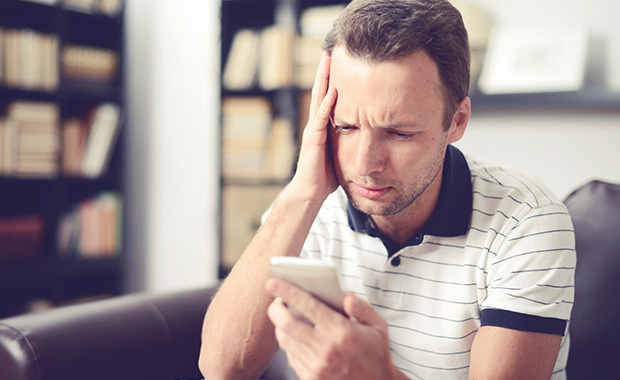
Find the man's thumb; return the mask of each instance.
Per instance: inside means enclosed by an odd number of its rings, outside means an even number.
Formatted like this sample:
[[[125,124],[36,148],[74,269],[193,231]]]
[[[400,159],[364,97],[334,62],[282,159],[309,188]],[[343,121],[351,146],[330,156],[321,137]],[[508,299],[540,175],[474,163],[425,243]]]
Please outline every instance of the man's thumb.
[[[345,311],[347,315],[355,319],[359,323],[369,325],[385,325],[385,321],[369,303],[357,297],[352,293],[350,292],[345,295],[343,302],[344,311]]]

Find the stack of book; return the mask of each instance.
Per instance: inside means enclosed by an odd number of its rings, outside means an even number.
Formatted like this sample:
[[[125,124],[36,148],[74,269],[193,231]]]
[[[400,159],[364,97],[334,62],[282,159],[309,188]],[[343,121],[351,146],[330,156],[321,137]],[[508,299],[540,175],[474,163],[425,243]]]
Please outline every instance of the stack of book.
[[[72,257],[89,259],[96,258],[108,258],[117,256],[121,252],[122,246],[122,198],[117,192],[104,192],[95,197],[84,201],[77,205],[74,210],[62,216],[58,228],[58,251],[60,256],[64,258]]]
[[[121,10],[123,4],[122,0],[63,0],[63,7],[73,10],[85,13],[94,14],[102,14],[110,16],[114,16],[118,14]]]
[[[268,150],[266,160],[266,165],[264,171],[264,175],[267,179],[279,181],[286,181],[290,179],[293,172],[298,151],[297,145],[295,139],[293,126],[288,119],[282,117],[278,117],[273,120],[268,146]]]
[[[8,105],[6,120],[0,122],[0,174],[14,176],[39,177],[52,177],[58,174],[59,168],[60,136],[59,127],[59,109],[55,103],[41,102],[14,101]]]
[[[116,76],[118,65],[118,56],[114,51],[107,49],[78,45],[68,45],[63,49],[61,63],[63,75],[67,78],[73,79],[107,83],[113,82]]]
[[[66,176],[82,176],[90,178],[100,177],[105,173],[117,139],[122,121],[120,109],[116,103],[104,103],[96,107],[86,118],[71,118],[64,121],[62,134],[63,138],[62,171]]]
[[[228,90],[235,90],[240,91],[252,89],[257,83],[262,90],[270,90],[287,87],[293,85],[293,64],[291,59],[294,46],[295,32],[289,28],[273,25],[262,30],[240,29],[234,36],[224,69],[223,78],[223,86]]]
[[[267,146],[272,120],[270,103],[267,99],[260,97],[229,97],[222,100],[222,173],[224,177],[235,178],[254,178],[262,176],[262,171],[265,165]]]
[[[43,218],[39,215],[33,215],[31,216],[12,217],[6,218],[0,218],[0,260],[11,259],[22,259],[35,257],[39,255],[44,234],[44,225]]]
[[[222,136],[222,173],[225,178],[263,180],[284,180],[289,179],[292,172],[295,157],[297,152],[293,129],[290,122],[282,117],[272,118],[270,104],[267,99],[259,97],[228,97],[222,101],[222,119],[223,123]]]
[[[275,25],[263,29],[261,37],[261,49],[258,69],[259,69],[258,83],[260,88],[267,90],[289,87],[293,84],[294,78],[293,72],[294,68],[293,60],[291,58],[293,53],[296,33],[291,29]]]
[[[39,33],[28,29],[21,30],[15,29],[0,30],[0,68],[4,73],[4,84],[10,88],[18,88],[30,90],[55,91],[59,84],[58,63],[58,39],[57,35]]]
[[[294,61],[295,61],[295,84],[302,89],[310,89],[313,85],[317,67],[322,55],[322,46],[325,36],[332,27],[334,21],[344,8],[344,5],[335,5],[331,6],[320,6],[308,8],[301,13],[299,26],[300,28],[300,34],[297,38]]]

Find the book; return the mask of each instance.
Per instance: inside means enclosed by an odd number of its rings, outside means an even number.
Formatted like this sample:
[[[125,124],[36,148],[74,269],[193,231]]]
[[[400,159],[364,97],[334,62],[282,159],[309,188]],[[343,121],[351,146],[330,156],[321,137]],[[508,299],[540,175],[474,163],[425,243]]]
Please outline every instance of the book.
[[[332,27],[335,20],[344,9],[344,4],[335,4],[337,5],[316,6],[307,8],[301,13],[299,23],[300,34],[304,36],[324,38],[326,34]]]
[[[328,6],[316,6],[307,8],[301,13],[299,24],[300,33],[296,41],[294,56],[295,70],[295,84],[302,89],[308,89],[312,88],[317,68],[322,56],[322,46],[325,36],[332,27],[335,20],[344,8],[344,5],[330,5]]]
[[[75,206],[73,210],[64,214],[59,220],[57,234],[57,248],[59,256],[63,258],[69,258],[74,257],[80,259],[107,258],[114,257],[120,253],[122,248],[122,215],[123,203],[121,195],[117,192],[105,191],[92,198],[86,199]]]
[[[224,69],[222,82],[225,89],[235,91],[249,90],[257,84],[262,90],[270,90],[292,86],[294,77],[294,66],[292,60],[296,32],[292,29],[276,25],[272,25],[261,30],[256,30],[244,28],[237,31],[234,35]]]
[[[109,162],[114,151],[115,146],[122,123],[122,113],[119,106],[114,103],[103,103],[90,111],[88,115],[82,118],[73,117],[65,120],[63,124],[62,137],[63,142],[62,169],[64,174],[70,176],[83,176],[89,178],[95,178],[104,175],[108,168]]]
[[[54,35],[42,35],[42,63],[39,68],[41,79],[41,88],[50,92],[54,91],[58,88],[60,79],[59,74],[58,60],[59,42],[58,37]]]
[[[4,82],[7,87],[14,88],[19,86],[19,42],[18,38],[19,34],[18,30],[6,29],[4,35],[4,53],[5,59],[4,63],[5,69],[5,75]]]
[[[255,186],[225,186],[222,190],[222,227],[223,232],[222,237],[222,265],[227,268],[231,268],[241,255],[255,234],[261,224],[261,217],[281,191],[283,186],[261,186],[259,191]]]
[[[13,101],[7,106],[7,116],[1,128],[2,154],[1,163],[2,173],[8,175],[32,177],[53,177],[59,172],[59,157],[61,147],[59,125],[59,110],[55,103],[47,102]]]
[[[10,175],[12,168],[12,164],[13,150],[15,145],[12,140],[13,140],[13,135],[11,126],[9,122],[2,119],[0,119],[0,175]]]
[[[80,118],[71,118],[64,121],[63,128],[63,133],[62,170],[65,175],[74,176],[81,176],[82,172],[81,167],[88,134],[87,126],[85,124]]]
[[[98,106],[94,112],[89,130],[88,137],[83,155],[82,166],[82,174],[86,177],[94,178],[104,174],[116,141],[122,120],[121,115],[120,108],[117,104],[108,102]]]
[[[271,105],[267,99],[260,97],[226,97],[222,103],[222,173],[225,178],[284,181],[290,179],[297,152],[297,145],[295,139],[295,131],[290,121],[282,117],[273,118],[271,114]]]
[[[261,44],[259,66],[258,82],[260,87],[265,90],[270,90],[287,87],[293,85],[293,53],[295,37],[296,35],[294,30],[284,27],[273,25],[262,30],[261,37]]]
[[[119,59],[117,53],[112,50],[102,48],[71,44],[64,47],[61,56],[61,68],[64,76],[71,79],[107,83],[113,82],[116,77]]]
[[[265,176],[270,179],[282,181],[290,180],[297,155],[297,147],[294,135],[294,130],[291,122],[287,118],[279,117],[274,119],[271,129],[266,159]]]
[[[4,32],[3,28],[0,27],[0,83],[1,85],[4,80],[4,61],[5,57],[4,46]]]
[[[98,0],[62,0],[62,4],[64,8],[84,13],[92,14],[96,13],[97,6]]]
[[[107,15],[111,17],[116,16],[121,12],[123,5],[123,0],[99,0],[99,12],[102,14]]]
[[[123,4],[123,0],[63,0],[63,7],[72,10],[79,12],[91,14],[103,14],[112,17],[118,15],[122,9]],[[36,1],[55,1],[53,0],[33,0]]]
[[[222,100],[222,173],[224,177],[235,178],[252,178],[263,176],[268,139],[272,121],[270,101],[265,98],[261,97],[227,97]]]
[[[59,110],[57,104],[52,102],[19,101],[15,101],[10,103],[7,109],[8,116],[13,119],[22,121],[47,123],[51,121],[57,121],[59,116]]]
[[[19,259],[32,258],[38,256],[40,252],[45,229],[43,217],[40,215],[28,215],[22,216],[0,218],[0,259]]]
[[[259,54],[260,42],[260,36],[259,32],[251,29],[241,29],[234,35],[224,69],[222,81],[224,87],[229,90],[246,90],[251,88],[256,82]]]
[[[52,92],[57,89],[59,82],[59,76],[57,63],[58,59],[58,37],[53,34],[47,34],[28,29],[6,29],[2,34],[0,46],[2,61],[4,81],[7,87]]]

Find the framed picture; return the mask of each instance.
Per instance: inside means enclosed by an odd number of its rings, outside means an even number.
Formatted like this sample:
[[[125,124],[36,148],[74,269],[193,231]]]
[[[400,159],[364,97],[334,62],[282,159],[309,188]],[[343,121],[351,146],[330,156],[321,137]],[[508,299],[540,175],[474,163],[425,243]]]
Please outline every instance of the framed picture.
[[[588,43],[588,34],[584,24],[568,22],[535,26],[499,26],[491,34],[478,85],[479,89],[486,94],[505,94],[578,91],[583,85],[585,74]]]

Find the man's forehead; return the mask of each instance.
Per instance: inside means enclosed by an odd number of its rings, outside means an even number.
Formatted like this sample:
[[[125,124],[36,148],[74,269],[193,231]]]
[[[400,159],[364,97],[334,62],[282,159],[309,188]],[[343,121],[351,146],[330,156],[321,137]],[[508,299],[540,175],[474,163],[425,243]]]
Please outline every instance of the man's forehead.
[[[372,63],[350,56],[343,47],[336,47],[332,53],[332,60],[329,84],[338,90],[338,96],[333,114],[336,124],[359,125],[359,118],[365,119],[365,115],[371,116],[377,126],[395,127],[412,126],[426,114],[437,109],[443,110],[443,100],[439,76],[436,64],[425,51],[420,50],[400,59],[383,62]]]
[[[441,88],[441,82],[437,65],[433,59],[423,50],[417,50],[406,56],[391,60],[376,62],[372,62],[350,55],[343,47],[337,47],[332,51],[330,73],[330,86],[334,81],[338,85],[348,85],[356,88],[375,80],[377,86],[402,85],[412,83],[418,86],[426,82],[434,89]]]

